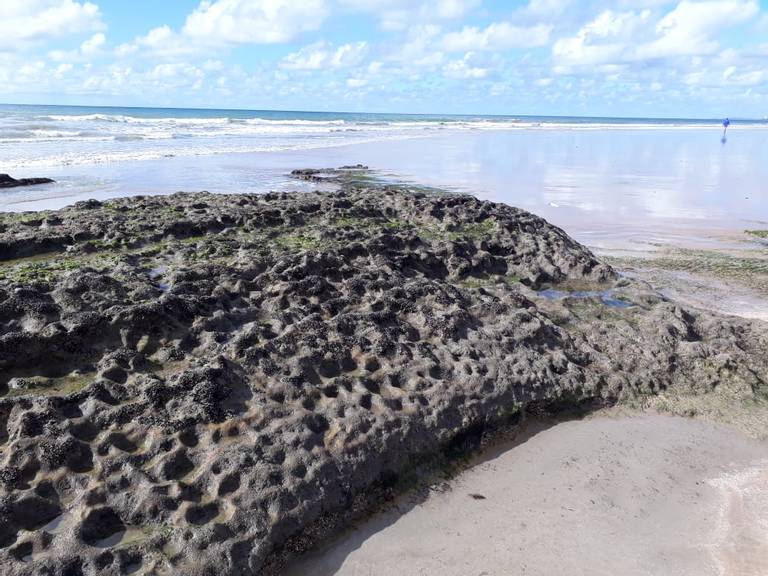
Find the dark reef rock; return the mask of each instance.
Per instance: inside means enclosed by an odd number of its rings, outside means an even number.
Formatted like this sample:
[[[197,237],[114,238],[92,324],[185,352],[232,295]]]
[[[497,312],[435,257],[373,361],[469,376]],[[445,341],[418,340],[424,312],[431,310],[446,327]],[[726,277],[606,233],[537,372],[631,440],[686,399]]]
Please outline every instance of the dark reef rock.
[[[471,433],[534,405],[616,400],[675,388],[705,393],[735,382],[757,398],[765,394],[768,359],[764,324],[682,308],[642,284],[620,277],[562,231],[526,211],[465,196],[425,194],[392,187],[348,185],[340,192],[251,195],[183,194],[82,203],[53,213],[3,215],[0,237],[0,533],[0,570],[4,575],[55,574],[117,575],[132,571],[192,575],[255,575],[277,570],[280,556],[298,549],[355,510],[376,487],[389,486],[421,459],[453,448]]]
[[[47,178],[29,178],[15,179],[7,174],[0,174],[0,189],[43,184],[53,183],[54,180]]]

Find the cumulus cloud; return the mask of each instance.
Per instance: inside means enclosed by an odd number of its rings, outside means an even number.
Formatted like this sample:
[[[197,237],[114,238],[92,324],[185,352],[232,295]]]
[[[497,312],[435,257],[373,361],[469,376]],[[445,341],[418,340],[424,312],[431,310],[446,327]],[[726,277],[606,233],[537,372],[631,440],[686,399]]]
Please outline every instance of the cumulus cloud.
[[[82,43],[80,47],[80,52],[86,56],[91,56],[100,52],[102,48],[106,43],[106,36],[102,33],[97,33]]]
[[[66,51],[64,50],[56,50],[49,52],[48,57],[55,62],[69,62],[93,58],[102,54],[104,45],[106,44],[106,36],[100,32],[95,34],[83,42],[78,49]]]
[[[114,49],[117,57],[127,57],[135,54],[141,50],[144,50],[152,55],[167,58],[182,57],[194,54],[205,49],[203,45],[192,42],[166,25],[151,29],[146,35],[137,38],[132,42],[119,45]]]
[[[82,3],[71,0],[1,0],[0,5],[0,51],[16,51],[32,43],[75,34],[91,32],[102,30],[104,26],[98,6],[89,2]]]
[[[335,48],[326,42],[318,42],[305,47],[294,53],[288,55],[281,60],[280,65],[283,69],[301,70],[339,69],[359,65],[365,58],[369,49],[367,42],[358,42],[345,44]]]
[[[443,70],[443,74],[448,78],[468,80],[466,79],[481,79],[487,77],[490,69],[472,64],[473,55],[470,51],[462,59],[450,61],[446,64]]]
[[[400,64],[410,69],[417,68],[434,67],[442,63],[444,55],[435,45],[441,33],[441,28],[436,25],[418,25],[410,28],[403,42],[393,51],[386,55],[386,59]]]
[[[115,51],[117,57],[127,57],[142,51],[165,58],[181,57],[209,50],[239,44],[271,44],[288,42],[302,33],[319,29],[329,12],[325,0],[214,0],[201,2],[187,17],[182,29],[178,32],[167,25],[158,26],[131,42],[118,46]]]
[[[553,45],[552,52],[558,66],[591,66],[599,64],[617,64],[656,59],[712,54],[720,48],[718,38],[725,30],[749,21],[759,13],[759,7],[755,0],[712,0],[701,2],[682,0],[670,11],[660,17],[651,10],[616,12],[607,9],[591,21],[581,27],[575,35],[557,40]]]
[[[759,6],[755,0],[718,0],[699,2],[684,0],[678,6],[659,21],[656,28],[659,38],[648,44],[638,48],[638,55],[642,58],[665,57],[683,55],[713,53],[720,46],[714,37],[719,31],[751,20],[759,13]]]
[[[545,46],[548,42],[552,29],[551,25],[540,24],[529,27],[520,27],[507,22],[495,22],[484,28],[470,26],[464,27],[461,31],[449,33],[444,36],[442,44],[446,51],[486,50],[498,51],[513,48],[527,48]]]
[[[201,40],[207,43],[242,43],[266,44],[285,42],[294,38],[300,33],[318,29],[326,18],[328,10],[324,0],[216,0],[202,2],[187,18],[182,31],[185,36]]]
[[[630,50],[635,49],[631,39],[635,32],[650,21],[651,13],[648,9],[640,13],[632,12],[617,13],[610,10],[606,10],[593,20],[582,26],[575,36],[560,39],[555,42],[552,49],[556,62],[560,65],[592,65],[625,60]]]

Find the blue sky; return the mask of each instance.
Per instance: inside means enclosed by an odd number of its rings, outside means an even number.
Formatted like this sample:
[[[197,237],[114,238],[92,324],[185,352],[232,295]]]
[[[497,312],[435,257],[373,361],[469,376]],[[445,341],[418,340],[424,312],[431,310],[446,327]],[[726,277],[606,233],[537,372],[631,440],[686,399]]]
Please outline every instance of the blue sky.
[[[768,0],[207,0],[1,0],[0,5],[0,102],[25,103],[402,112],[717,117],[768,117]]]

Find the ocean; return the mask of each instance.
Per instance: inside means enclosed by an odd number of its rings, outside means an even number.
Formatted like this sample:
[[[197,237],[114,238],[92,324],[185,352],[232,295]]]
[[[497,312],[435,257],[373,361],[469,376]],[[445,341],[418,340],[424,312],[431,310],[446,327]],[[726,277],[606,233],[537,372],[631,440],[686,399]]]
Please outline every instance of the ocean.
[[[384,178],[464,192],[528,209],[545,217],[594,249],[669,243],[680,245],[697,238],[705,243],[715,233],[768,226],[768,120],[734,120],[724,141],[721,119],[592,118],[539,116],[421,115],[267,111],[0,105],[0,172],[17,177],[47,176],[56,180],[56,184],[0,191],[0,210],[19,211],[58,208],[81,199],[205,190],[220,193],[313,189],[314,185],[293,180],[287,175],[293,168],[367,164]]]
[[[387,141],[426,136],[439,132],[518,130],[561,130],[656,129],[664,127],[705,129],[720,126],[720,119],[591,118],[538,116],[420,115],[209,109],[186,109],[0,105],[0,171],[6,172],[19,169],[157,159],[171,157],[232,153],[304,150],[375,141]],[[768,120],[744,120],[734,122],[734,130],[741,126],[768,127]]]

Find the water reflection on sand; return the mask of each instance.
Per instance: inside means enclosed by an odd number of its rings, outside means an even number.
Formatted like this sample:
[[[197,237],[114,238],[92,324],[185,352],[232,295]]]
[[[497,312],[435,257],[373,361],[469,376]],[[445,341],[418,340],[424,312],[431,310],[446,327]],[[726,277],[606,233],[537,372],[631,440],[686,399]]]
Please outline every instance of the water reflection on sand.
[[[169,158],[158,160],[58,167],[15,176],[50,176],[60,181],[55,185],[2,192],[0,196],[0,210],[57,208],[83,198],[168,193],[179,190],[226,192],[260,192],[276,189],[312,189],[314,185],[290,180],[286,174],[295,167],[364,163],[387,174],[415,182],[473,193],[485,199],[503,202],[537,212],[592,247],[611,249],[639,245],[695,243],[728,231],[768,225],[768,129],[735,129],[726,145],[720,144],[718,131],[667,129],[643,130],[522,130],[451,133],[394,141],[357,144],[311,150]]]

